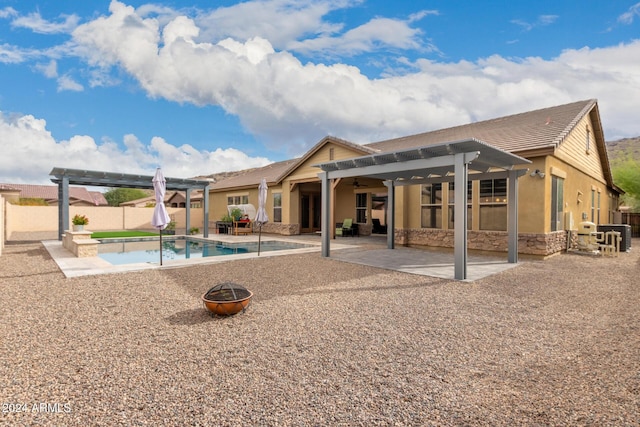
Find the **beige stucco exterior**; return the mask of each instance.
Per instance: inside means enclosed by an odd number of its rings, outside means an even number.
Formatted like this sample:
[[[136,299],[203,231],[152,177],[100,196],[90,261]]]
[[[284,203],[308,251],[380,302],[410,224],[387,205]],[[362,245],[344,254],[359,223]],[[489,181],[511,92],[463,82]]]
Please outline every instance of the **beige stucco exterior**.
[[[538,255],[549,255],[566,248],[566,228],[576,229],[579,222],[587,220],[600,224],[611,223],[618,204],[618,191],[607,178],[608,161],[596,105],[575,121],[570,131],[557,137],[559,143],[521,152],[513,152],[533,162],[525,167],[529,171],[518,179],[518,224],[520,252]],[[266,231],[284,234],[295,234],[319,231],[319,204],[321,190],[318,174],[321,170],[313,165],[325,162],[362,156],[371,153],[366,147],[360,147],[335,138],[327,137],[315,146],[292,167],[270,182],[267,211],[271,218],[273,214],[273,193],[282,194],[282,222],[267,224]],[[395,224],[394,236],[397,244],[453,247],[453,230],[448,227],[448,190],[445,182],[442,193],[442,227],[438,229],[422,228],[421,186],[396,187]],[[384,196],[388,191],[381,181],[362,177],[357,179],[358,187],[353,179],[343,179],[332,183],[331,193],[333,210],[330,224],[341,222],[346,218],[356,219],[356,193],[367,193],[367,223],[360,224],[360,231],[365,234],[371,232],[371,205],[372,195]],[[480,181],[474,180],[472,184],[471,220],[469,230],[469,249],[507,251],[506,231],[480,229]],[[237,187],[213,189],[209,195],[213,214],[209,217],[214,221],[226,214],[227,196],[247,194],[249,202],[257,206],[257,179],[241,188]],[[562,212],[558,230],[552,230],[552,177],[562,178],[563,186]],[[318,216],[318,223],[305,226],[304,221],[309,209],[313,209]],[[545,175],[530,176],[536,169]],[[573,219],[571,227],[567,219]]]

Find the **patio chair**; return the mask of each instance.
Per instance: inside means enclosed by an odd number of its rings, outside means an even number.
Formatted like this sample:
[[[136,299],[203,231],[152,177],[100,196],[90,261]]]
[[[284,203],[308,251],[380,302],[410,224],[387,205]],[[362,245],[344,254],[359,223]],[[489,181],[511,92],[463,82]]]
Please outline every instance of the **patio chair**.
[[[235,235],[246,234],[252,234],[253,232],[253,223],[250,221],[233,221],[233,234]]]
[[[336,225],[336,236],[344,236],[349,235],[353,237],[356,233],[357,229],[357,225],[353,223],[352,218],[346,218],[343,222]]]
[[[387,226],[385,225],[381,225],[380,219],[374,218],[372,220],[373,227],[372,229],[372,233],[379,234],[386,234],[387,230]]]

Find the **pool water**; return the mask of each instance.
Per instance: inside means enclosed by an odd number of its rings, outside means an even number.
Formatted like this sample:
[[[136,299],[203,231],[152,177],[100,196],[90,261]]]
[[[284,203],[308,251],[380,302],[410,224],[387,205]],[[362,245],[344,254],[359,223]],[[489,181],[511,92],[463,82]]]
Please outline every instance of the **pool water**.
[[[188,237],[180,237],[176,238],[163,238],[162,247],[162,257],[163,261],[241,254],[258,252],[258,242],[244,242],[232,243],[217,241],[201,240]],[[158,239],[151,240],[147,239],[104,239],[98,247],[98,256],[112,264],[119,265],[137,263],[159,263],[160,257],[160,244]],[[270,240],[261,242],[260,253],[264,252],[312,247],[315,245]]]

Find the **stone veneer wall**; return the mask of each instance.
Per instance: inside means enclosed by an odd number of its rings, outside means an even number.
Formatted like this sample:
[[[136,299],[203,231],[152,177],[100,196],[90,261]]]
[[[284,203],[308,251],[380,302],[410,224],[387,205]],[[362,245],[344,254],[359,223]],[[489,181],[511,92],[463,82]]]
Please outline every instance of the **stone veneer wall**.
[[[560,231],[543,234],[525,233],[518,233],[518,253],[523,254],[548,256],[566,249],[567,235],[565,231]],[[454,248],[454,230],[422,229],[395,229],[395,243],[402,245],[413,245]],[[498,252],[508,252],[507,232],[499,231],[468,231],[468,249]]]
[[[300,234],[300,228],[299,224],[293,224],[277,223],[269,222],[264,224],[262,228],[262,232],[268,233],[284,235],[295,235]],[[254,232],[259,232],[259,226],[254,223]]]

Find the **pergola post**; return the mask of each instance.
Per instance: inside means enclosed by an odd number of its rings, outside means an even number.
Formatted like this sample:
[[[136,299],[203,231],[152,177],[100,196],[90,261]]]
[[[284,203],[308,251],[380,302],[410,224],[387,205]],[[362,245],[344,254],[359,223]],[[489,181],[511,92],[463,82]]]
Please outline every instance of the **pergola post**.
[[[395,249],[395,186],[393,180],[387,180],[382,183],[387,187],[387,223],[386,221],[387,229],[387,249]]]
[[[69,221],[69,178],[64,175],[58,184],[58,219],[59,217],[58,226],[59,226],[58,233],[58,240],[62,241],[62,235],[64,234],[64,230],[68,227]]]
[[[206,185],[203,189],[203,229],[204,227],[203,233],[203,237],[207,238],[209,234],[209,185]]]
[[[331,228],[330,221],[331,213],[333,208],[331,203],[330,184],[327,172],[322,172],[318,175],[321,181],[321,237],[322,257],[330,257],[330,252]]]
[[[508,232],[508,263],[518,263],[518,183],[519,171],[515,170],[510,170],[508,173],[508,196],[507,200],[508,212],[507,216],[508,220],[507,228]]]
[[[454,221],[454,278],[457,280],[465,280],[467,277],[467,244],[467,195],[468,163],[466,157],[466,153],[460,153],[454,155],[454,183],[455,187],[454,198],[455,202]]]
[[[188,234],[191,227],[190,226],[191,223],[190,218],[190,210],[191,202],[190,204],[191,196],[191,190],[189,187],[185,192],[185,206],[186,210],[185,211],[186,215],[185,222],[185,234]]]

